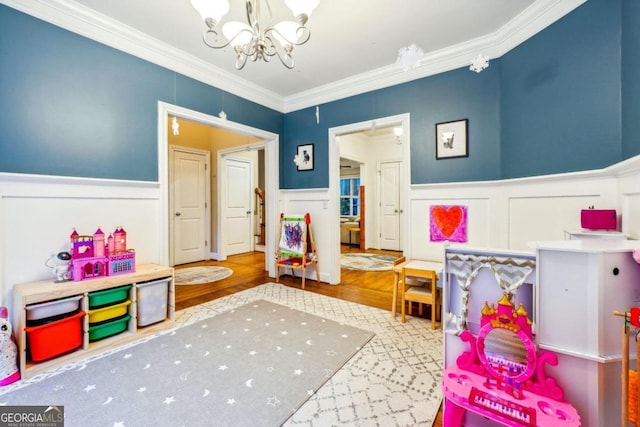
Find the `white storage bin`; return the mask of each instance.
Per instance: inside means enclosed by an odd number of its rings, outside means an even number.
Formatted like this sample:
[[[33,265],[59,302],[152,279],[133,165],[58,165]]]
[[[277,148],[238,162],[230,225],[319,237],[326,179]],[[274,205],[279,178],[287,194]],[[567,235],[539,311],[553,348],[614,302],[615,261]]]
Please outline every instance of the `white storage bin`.
[[[167,318],[168,308],[168,298],[170,277],[162,279],[149,282],[136,284],[137,292],[137,326],[144,326],[159,322]]]
[[[26,307],[26,319],[29,321],[41,320],[46,318],[60,316],[69,313],[71,313],[79,309],[81,297],[83,296],[80,295],[42,303],[27,305]]]

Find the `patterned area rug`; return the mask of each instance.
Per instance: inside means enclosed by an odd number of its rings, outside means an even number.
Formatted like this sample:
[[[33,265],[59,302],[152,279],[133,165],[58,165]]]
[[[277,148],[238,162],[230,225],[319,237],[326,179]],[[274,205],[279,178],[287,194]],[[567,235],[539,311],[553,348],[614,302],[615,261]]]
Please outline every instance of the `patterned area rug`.
[[[175,321],[180,325],[192,324],[258,300],[265,300],[376,333],[374,337],[299,408],[283,425],[287,427],[304,426],[352,426],[356,425],[405,426],[432,426],[442,400],[441,375],[443,369],[442,352],[442,332],[431,328],[428,320],[410,316],[404,325],[389,315],[389,311],[340,300],[274,283],[269,283],[177,312]],[[0,403],[6,400],[6,396],[26,385],[35,384],[62,373],[80,369],[88,363],[84,360],[35,377],[0,388]],[[167,408],[188,413],[204,410],[206,406],[188,404],[184,406],[171,404]],[[217,414],[203,414],[209,418],[199,425],[210,425],[213,419],[217,425],[224,425],[225,420]],[[76,395],[73,405],[65,408],[65,412],[82,405],[86,391]],[[167,425],[160,416],[153,415],[144,408],[137,408],[153,418],[155,425],[162,427]],[[182,386],[180,381],[171,386],[170,390]],[[211,390],[211,394],[221,394],[224,390]],[[129,351],[120,351],[123,358]],[[101,412],[107,411],[108,407],[100,407]],[[177,425],[189,425],[184,422]]]
[[[393,262],[396,258],[391,256],[375,254],[359,253],[348,253],[344,254],[341,254],[341,267],[352,270],[367,271],[387,271],[392,269]]]
[[[209,266],[203,266],[199,267],[192,267],[175,269],[175,285],[192,285],[209,283],[225,279],[233,274],[233,270],[225,267]]]
[[[373,333],[264,300],[257,300],[244,305],[131,347],[0,398],[2,405],[53,404],[65,406],[65,424],[74,426],[90,420],[94,426],[148,426],[152,413],[155,425],[178,426],[228,425],[239,426],[280,426],[339,369],[373,337]]]

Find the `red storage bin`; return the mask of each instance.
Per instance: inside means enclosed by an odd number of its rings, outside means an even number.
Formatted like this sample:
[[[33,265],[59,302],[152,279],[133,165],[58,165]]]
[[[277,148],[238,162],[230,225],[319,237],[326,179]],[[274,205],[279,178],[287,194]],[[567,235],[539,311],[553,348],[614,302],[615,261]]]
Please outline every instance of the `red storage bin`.
[[[34,362],[44,361],[68,352],[82,346],[83,342],[83,335],[82,320],[85,314],[81,309],[79,312],[73,315],[50,323],[37,326],[31,326],[25,327],[27,338],[27,343],[31,357]]]

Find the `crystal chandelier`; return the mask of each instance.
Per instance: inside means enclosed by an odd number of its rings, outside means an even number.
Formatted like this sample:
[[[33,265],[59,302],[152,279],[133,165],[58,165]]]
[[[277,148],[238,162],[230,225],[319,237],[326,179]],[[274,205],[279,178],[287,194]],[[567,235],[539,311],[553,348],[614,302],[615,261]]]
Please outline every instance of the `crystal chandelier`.
[[[224,24],[221,29],[222,37],[219,32],[218,24],[224,15],[228,13],[230,7],[228,0],[191,0],[192,6],[198,11],[208,27],[203,36],[204,43],[211,48],[220,49],[231,46],[236,54],[236,69],[241,70],[249,59],[255,62],[261,59],[268,62],[276,55],[285,67],[292,69],[295,64],[291,54],[294,47],[306,43],[310,37],[310,31],[305,25],[314,9],[319,5],[320,0],[283,0],[293,14],[295,21],[283,21],[271,24],[271,9],[267,0],[245,0],[247,22],[231,21]],[[268,14],[268,22],[265,27],[261,14],[261,5],[266,6]]]

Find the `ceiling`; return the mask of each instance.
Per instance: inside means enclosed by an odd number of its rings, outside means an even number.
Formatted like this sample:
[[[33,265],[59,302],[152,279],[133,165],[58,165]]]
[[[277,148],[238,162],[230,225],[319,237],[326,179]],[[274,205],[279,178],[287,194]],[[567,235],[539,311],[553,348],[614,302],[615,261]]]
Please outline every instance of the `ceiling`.
[[[235,56],[232,49],[217,50],[206,47],[201,39],[206,26],[188,0],[37,0],[35,6],[26,6],[19,0],[0,0],[1,2],[115,47],[138,54],[133,44],[147,43],[147,52],[138,55],[159,63],[153,56],[174,56],[173,64],[170,68],[234,93],[279,110],[290,110],[392,84],[468,65],[471,59],[480,53],[495,58],[569,12],[585,0],[362,0],[358,1],[322,0],[308,22],[312,34],[309,42],[294,49],[295,69],[288,70],[275,58],[269,63],[249,61],[244,69],[239,71],[234,68]],[[416,70],[406,71],[395,63],[399,49],[415,42],[426,53]],[[275,20],[291,19],[291,14],[282,0],[268,0]],[[232,19],[245,20],[244,1],[231,0],[231,10],[222,22]],[[328,95],[329,90],[340,92]]]

